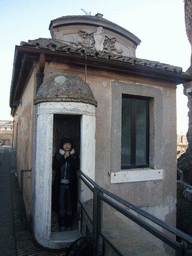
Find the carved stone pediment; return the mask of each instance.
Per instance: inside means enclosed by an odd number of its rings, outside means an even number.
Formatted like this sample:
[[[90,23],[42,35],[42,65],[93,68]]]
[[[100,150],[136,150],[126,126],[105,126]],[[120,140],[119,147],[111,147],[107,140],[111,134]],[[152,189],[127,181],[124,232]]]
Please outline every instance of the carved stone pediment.
[[[49,29],[51,33],[52,38],[56,40],[61,40],[65,43],[67,43],[74,47],[76,46],[77,48],[81,47],[85,49],[86,47],[86,51],[94,51],[100,54],[102,53],[120,56],[135,57],[136,55],[136,47],[140,44],[141,40],[125,29],[110,21],[103,18],[103,15],[97,14],[94,16],[90,15],[64,16],[51,21]]]
[[[93,31],[92,33],[87,33],[89,32],[79,30],[78,33],[79,38],[80,36],[80,40],[75,43],[76,42],[72,43],[78,47],[81,46],[83,48],[94,49],[94,37],[93,33],[94,35]]]
[[[98,27],[96,32],[93,32],[89,33],[85,31],[81,30],[78,31],[78,34],[81,39],[81,40],[76,43],[72,43],[78,47],[81,46],[82,48],[86,48],[90,50],[90,49],[95,50],[98,52],[102,52],[112,54],[122,54],[122,51],[120,51],[116,48],[115,43],[116,43],[116,39],[115,37],[109,38],[106,34],[105,36],[104,30],[102,27]]]

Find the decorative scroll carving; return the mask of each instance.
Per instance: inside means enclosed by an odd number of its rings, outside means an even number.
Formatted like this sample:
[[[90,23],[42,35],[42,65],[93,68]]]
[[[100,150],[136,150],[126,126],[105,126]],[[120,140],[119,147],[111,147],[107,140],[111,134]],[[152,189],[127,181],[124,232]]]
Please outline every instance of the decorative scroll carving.
[[[91,32],[93,33],[88,33],[84,31],[79,30],[78,34],[79,36],[80,37],[81,37],[83,42],[73,43],[74,45],[78,47],[80,46],[84,48],[93,49],[94,47],[94,38],[93,34],[95,33]]]
[[[79,42],[75,44],[78,48],[80,46],[85,48],[85,47],[89,49],[96,50],[97,52],[101,52],[117,54],[122,54],[122,51],[117,50],[115,46],[116,41],[116,37],[110,38],[108,36],[104,35],[104,31],[102,27],[98,27],[96,32],[89,33],[81,30],[78,33],[78,35],[82,38],[83,42]]]
[[[117,54],[122,54],[122,51],[117,50],[115,46],[116,40],[116,38],[115,37],[111,38],[110,38],[106,36],[105,35],[104,47],[104,51],[107,52],[113,52]]]

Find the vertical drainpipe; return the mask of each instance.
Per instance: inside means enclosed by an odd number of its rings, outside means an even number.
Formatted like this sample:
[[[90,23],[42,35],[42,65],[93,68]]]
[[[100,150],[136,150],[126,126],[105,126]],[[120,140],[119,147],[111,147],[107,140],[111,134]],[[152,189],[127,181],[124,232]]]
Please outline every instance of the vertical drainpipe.
[[[43,82],[44,73],[45,63],[45,54],[43,53],[41,53],[39,59],[39,69],[37,73],[36,72],[37,84],[36,92],[37,92],[40,86]]]

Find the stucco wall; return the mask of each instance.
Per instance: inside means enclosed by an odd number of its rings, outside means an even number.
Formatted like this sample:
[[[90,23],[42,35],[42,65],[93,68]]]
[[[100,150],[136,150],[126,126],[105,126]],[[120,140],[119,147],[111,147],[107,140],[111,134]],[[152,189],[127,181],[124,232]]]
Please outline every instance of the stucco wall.
[[[138,78],[130,77],[120,74],[92,68],[88,67],[87,76],[87,82],[90,86],[93,92],[95,98],[98,103],[96,110],[96,181],[103,187],[115,193],[134,204],[149,210],[150,212],[173,225],[175,224],[176,185],[176,89],[174,85]],[[135,182],[128,182],[115,184],[111,184],[110,172],[112,167],[111,162],[115,156],[112,141],[114,139],[111,131],[112,127],[120,125],[118,123],[114,123],[112,117],[114,114],[112,111],[112,87],[115,81],[117,90],[122,90],[122,86],[129,88],[130,83],[132,86],[132,94],[149,96],[153,98],[153,94],[149,91],[156,91],[155,108],[153,100],[151,102],[150,111],[150,115],[152,119],[151,131],[150,158],[150,166],[151,170],[161,170],[161,177],[156,180],[141,181]],[[84,66],[61,65],[52,63],[46,65],[45,72],[45,79],[54,73],[69,72],[77,75],[84,79],[85,77],[85,71]],[[134,93],[133,87],[137,88]],[[156,120],[154,124],[154,117]]]
[[[95,180],[99,185],[148,211],[173,225],[175,224],[176,174],[176,87],[172,85],[150,80],[132,77],[121,73],[116,73],[96,68],[87,67],[87,74],[85,74],[85,65],[59,64],[51,62],[45,64],[44,80],[53,75],[64,72],[75,74],[83,79],[87,76],[87,82],[92,90],[95,98],[98,103],[96,110],[96,155]],[[157,179],[144,181],[117,183],[111,183],[111,171],[115,172],[121,170],[114,167],[113,163],[116,156],[116,152],[114,148],[115,143],[118,144],[120,134],[118,132],[114,138],[114,130],[121,124],[114,122],[114,111],[118,111],[119,105],[113,105],[116,96],[113,92],[114,82],[117,91],[125,87],[128,92],[131,87],[132,94],[156,97],[150,104],[151,129],[150,156],[150,167],[152,171],[161,170],[161,177]],[[17,172],[20,177],[20,169],[30,169],[32,160],[32,135],[33,129],[32,125],[33,115],[33,102],[35,78],[35,74],[33,72],[22,98],[22,103],[18,108],[15,118],[15,131],[17,139],[15,143],[17,146]],[[31,180],[30,173],[25,175],[24,184],[24,197],[28,214],[30,211],[30,202]],[[155,96],[149,93],[155,91]],[[116,143],[113,139],[117,139]]]
[[[32,167],[32,146],[33,124],[33,103],[34,93],[35,77],[35,73],[33,72],[30,77],[28,84],[22,96],[21,101],[14,117],[15,120],[14,125],[14,147],[16,150],[16,169],[18,177],[19,184],[22,189],[23,187],[23,196],[27,214],[29,217],[31,206],[31,192],[32,172],[23,172],[23,184],[21,184],[21,170],[30,170]]]

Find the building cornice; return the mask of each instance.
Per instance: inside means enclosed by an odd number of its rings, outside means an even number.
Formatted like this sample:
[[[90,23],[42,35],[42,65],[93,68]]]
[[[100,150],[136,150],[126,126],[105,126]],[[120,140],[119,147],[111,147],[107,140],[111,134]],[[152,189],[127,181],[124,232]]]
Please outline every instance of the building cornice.
[[[146,78],[171,83],[175,85],[192,81],[192,76],[186,73],[183,73],[181,68],[161,63],[132,57],[125,57],[117,54],[113,54],[102,52],[90,51],[80,48],[78,49],[69,45],[67,45],[57,40],[49,39],[39,39],[27,42],[22,42],[21,46],[16,46],[13,73],[10,96],[10,106],[13,107],[15,101],[18,100],[21,93],[28,78],[29,73],[35,61],[38,61],[41,53],[44,53],[46,61],[51,61],[63,63],[72,63],[80,65],[85,65],[85,63],[89,66],[121,72],[138,77]]]

